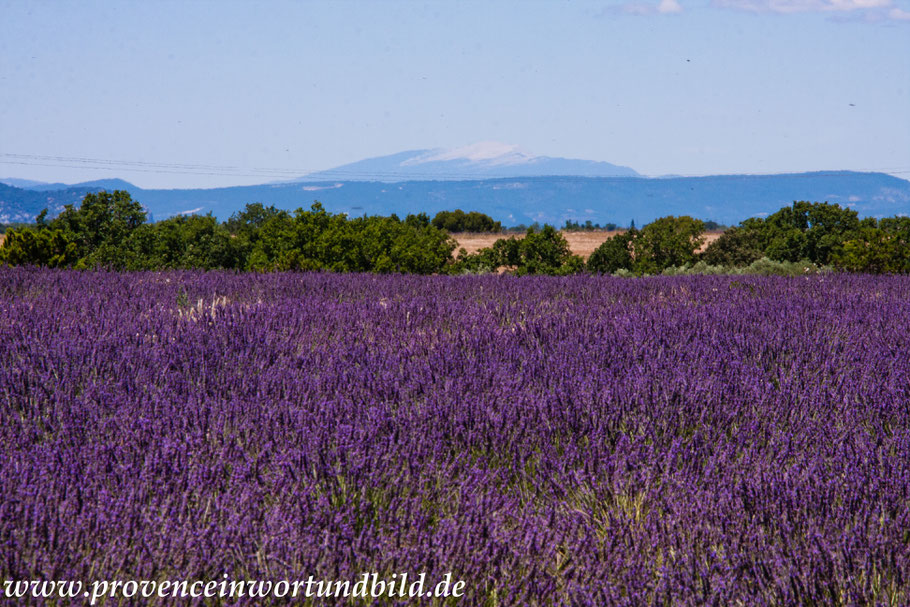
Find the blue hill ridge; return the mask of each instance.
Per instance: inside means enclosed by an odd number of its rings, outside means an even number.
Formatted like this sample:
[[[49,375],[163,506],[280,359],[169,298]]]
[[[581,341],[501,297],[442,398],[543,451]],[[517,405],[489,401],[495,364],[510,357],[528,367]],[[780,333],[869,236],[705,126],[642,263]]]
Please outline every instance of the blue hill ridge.
[[[208,189],[164,190],[142,189],[120,180],[87,183],[52,191],[35,191],[0,184],[0,222],[31,221],[45,207],[53,215],[61,211],[64,204],[78,203],[87,192],[103,189],[125,189],[146,207],[155,220],[186,213],[211,213],[223,220],[253,201],[288,209],[307,208],[318,199],[328,211],[357,215],[430,213],[458,208],[484,212],[507,225],[536,222],[563,225],[566,219],[626,225],[633,219],[638,226],[664,215],[688,215],[733,225],[749,217],[772,213],[796,200],[825,201],[853,208],[862,216],[877,217],[910,214],[910,182],[884,173],[834,171],[772,175],[733,175],[653,178],[625,177],[533,176],[486,179],[385,181],[324,180]]]

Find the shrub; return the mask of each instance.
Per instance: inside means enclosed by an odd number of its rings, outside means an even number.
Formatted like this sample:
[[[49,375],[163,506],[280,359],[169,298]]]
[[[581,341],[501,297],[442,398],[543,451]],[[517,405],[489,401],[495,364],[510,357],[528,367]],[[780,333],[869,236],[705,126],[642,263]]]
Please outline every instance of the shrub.
[[[608,239],[592,252],[587,263],[587,270],[593,273],[612,274],[622,270],[631,272],[634,265],[635,241],[640,234],[634,227],[622,234],[618,234]]]
[[[696,252],[705,240],[701,236],[704,230],[703,222],[688,216],[675,217],[667,216],[658,219],[644,227],[641,232],[641,238],[636,241],[635,264],[641,273],[657,273],[671,266],[696,262]]]
[[[621,269],[629,270],[639,275],[659,273],[670,267],[694,263],[697,258],[696,252],[703,242],[704,225],[701,221],[688,216],[677,217],[667,216],[658,219],[647,225],[640,231],[633,228],[622,234],[617,235],[607,240],[593,252],[588,261],[588,270],[597,273],[614,273]]]
[[[763,257],[759,235],[757,231],[739,227],[735,227],[726,231],[717,239],[709,244],[706,250],[702,253],[701,258],[706,264],[721,266],[745,266]]]
[[[584,260],[579,256],[572,254],[564,236],[552,226],[546,225],[540,232],[530,227],[523,238],[510,237],[497,240],[492,246],[471,254],[461,251],[451,271],[455,273],[472,272],[493,272],[504,268],[518,275],[532,274],[567,275],[584,271]]]
[[[450,232],[489,232],[498,233],[502,231],[502,227],[500,222],[495,221],[488,215],[474,211],[466,213],[459,208],[454,211],[441,211],[432,219],[432,225],[439,229],[444,229]]]

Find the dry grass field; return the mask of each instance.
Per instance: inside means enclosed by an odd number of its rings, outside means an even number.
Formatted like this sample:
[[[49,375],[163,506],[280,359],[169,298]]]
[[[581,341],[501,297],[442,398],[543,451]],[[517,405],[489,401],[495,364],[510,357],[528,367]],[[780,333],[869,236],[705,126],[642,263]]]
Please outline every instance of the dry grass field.
[[[565,231],[561,232],[566,239],[572,252],[586,259],[597,247],[610,237],[623,233],[625,230],[604,231]],[[458,249],[463,248],[469,253],[473,253],[482,248],[489,247],[498,239],[511,236],[507,234],[475,233],[455,233],[451,235],[458,244]],[[701,251],[720,236],[723,232],[718,231],[704,233],[705,241]],[[518,234],[519,239],[524,235]]]

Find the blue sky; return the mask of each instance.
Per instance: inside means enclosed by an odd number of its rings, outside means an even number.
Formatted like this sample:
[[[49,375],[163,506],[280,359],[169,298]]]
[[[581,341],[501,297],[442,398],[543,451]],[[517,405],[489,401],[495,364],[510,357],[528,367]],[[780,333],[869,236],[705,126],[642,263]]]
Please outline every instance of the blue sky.
[[[71,182],[117,176],[144,187],[202,187],[267,182],[401,150],[456,147],[479,141],[502,141],[536,154],[606,161],[626,165],[648,175],[675,174],[761,173],[833,169],[879,170],[910,179],[910,0],[635,0],[628,2],[247,2],[243,3],[21,2],[5,0],[0,9],[0,176]]]

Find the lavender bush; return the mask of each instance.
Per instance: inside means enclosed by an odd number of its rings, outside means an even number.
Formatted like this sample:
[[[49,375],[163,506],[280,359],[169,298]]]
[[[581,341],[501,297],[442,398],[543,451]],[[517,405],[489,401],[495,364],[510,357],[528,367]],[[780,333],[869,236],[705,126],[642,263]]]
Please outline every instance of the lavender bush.
[[[606,277],[437,277],[303,274],[98,273],[0,268],[0,578],[9,579],[290,578],[309,575],[350,579],[365,571],[447,573],[467,582],[464,605],[755,605],[908,604],[910,587],[910,278],[861,276],[761,277],[684,276],[629,280]]]

